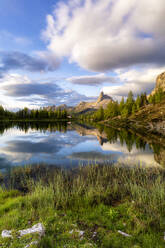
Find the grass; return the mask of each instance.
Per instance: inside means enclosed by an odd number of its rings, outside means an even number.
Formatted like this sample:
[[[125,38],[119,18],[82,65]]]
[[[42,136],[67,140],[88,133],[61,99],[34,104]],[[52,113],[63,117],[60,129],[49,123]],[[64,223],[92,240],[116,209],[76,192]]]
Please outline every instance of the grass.
[[[34,178],[32,172],[33,168],[29,167],[24,169],[14,169],[12,175],[16,174],[17,177],[13,176],[12,179],[22,177],[23,173],[26,186],[26,191],[22,184],[19,186],[19,190],[6,190],[4,187],[0,192],[0,231],[6,229],[14,231],[14,239],[4,239],[0,238],[0,247],[6,248],[23,247],[37,237],[29,236],[18,239],[16,233],[18,230],[30,227],[38,222],[42,222],[46,229],[46,234],[40,241],[38,247],[43,248],[66,247],[91,247],[108,248],[112,247],[121,248],[136,248],[140,247],[149,248],[160,248],[165,246],[165,242],[163,236],[165,229],[165,171],[161,169],[128,168],[109,166],[90,165],[76,169],[63,171],[59,169],[51,170],[50,175],[42,169],[43,175]],[[132,237],[125,237],[118,233],[118,230],[128,233]],[[80,235],[80,231],[84,232],[83,236]]]

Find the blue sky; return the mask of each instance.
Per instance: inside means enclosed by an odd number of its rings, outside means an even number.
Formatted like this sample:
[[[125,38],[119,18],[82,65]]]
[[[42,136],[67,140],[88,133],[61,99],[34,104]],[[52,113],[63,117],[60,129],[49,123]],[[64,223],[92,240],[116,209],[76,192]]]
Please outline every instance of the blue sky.
[[[42,1],[40,0],[31,1],[21,0],[1,0],[0,5],[1,6],[0,11],[0,29],[8,32],[16,36],[25,37],[31,41],[33,46],[32,45],[33,49],[44,48],[44,46],[43,42],[40,42],[40,34],[41,30],[45,27],[46,23],[46,19],[45,18],[47,14],[48,13],[52,11],[55,1],[51,0]]]
[[[110,95],[115,99],[119,99],[123,96],[127,95],[129,90],[132,89],[136,95],[143,91],[150,92],[154,86],[157,75],[165,70],[165,53],[164,49],[165,35],[165,31],[162,22],[164,20],[165,8],[164,0],[128,0],[124,4],[122,0],[64,0],[0,0],[0,103],[6,107],[12,109],[25,107],[34,108],[47,105],[59,105],[65,103],[69,105],[74,105],[81,101],[92,101],[98,96],[101,90]]]

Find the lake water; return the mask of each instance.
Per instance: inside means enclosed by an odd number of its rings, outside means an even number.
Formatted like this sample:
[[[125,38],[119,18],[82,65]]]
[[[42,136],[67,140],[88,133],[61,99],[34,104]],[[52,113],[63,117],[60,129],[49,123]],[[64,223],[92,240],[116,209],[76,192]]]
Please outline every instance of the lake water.
[[[0,129],[0,169],[3,170],[12,166],[34,164],[42,163],[50,165],[54,165],[68,167],[77,166],[81,164],[86,164],[91,162],[96,163],[114,163],[119,162],[120,164],[132,166],[136,164],[151,166],[159,166],[160,162],[162,164],[160,150],[162,153],[162,148],[151,144],[149,145],[143,138],[131,133],[126,130],[118,131],[114,129],[105,127],[100,127],[98,128],[81,124],[69,123],[71,124],[61,123],[34,123],[2,124],[1,122]]]

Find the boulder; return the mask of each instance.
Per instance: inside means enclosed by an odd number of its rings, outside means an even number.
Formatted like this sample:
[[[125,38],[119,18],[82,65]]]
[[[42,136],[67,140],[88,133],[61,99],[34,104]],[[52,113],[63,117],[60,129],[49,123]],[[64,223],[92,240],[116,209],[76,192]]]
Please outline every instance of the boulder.
[[[35,225],[30,228],[21,230],[18,231],[19,235],[20,233],[20,237],[21,237],[28,234],[38,233],[40,237],[44,235],[45,233],[45,229],[43,225],[41,224],[43,223],[39,223]],[[3,230],[1,235],[3,239],[4,238],[10,238],[14,237],[12,235],[12,231],[10,230]]]
[[[3,230],[1,235],[3,239],[4,238],[12,238],[11,232],[13,231],[7,230]]]
[[[37,233],[41,236],[43,236],[45,232],[44,225],[43,227],[42,223],[39,223],[30,228],[22,230],[19,231],[20,235],[21,236],[25,236],[23,235]]]

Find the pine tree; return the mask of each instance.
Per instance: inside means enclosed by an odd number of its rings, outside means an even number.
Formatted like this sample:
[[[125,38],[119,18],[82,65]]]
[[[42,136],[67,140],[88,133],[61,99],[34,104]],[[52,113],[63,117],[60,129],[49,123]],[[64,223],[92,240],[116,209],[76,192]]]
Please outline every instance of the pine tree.
[[[133,115],[137,110],[137,106],[135,102],[132,107],[132,111]]]
[[[119,105],[119,110],[120,114],[121,114],[124,107],[125,106],[124,97],[122,97],[122,99]]]
[[[142,105],[140,96],[138,95],[135,102],[137,109],[138,111]]]
[[[134,97],[132,92],[131,90],[128,94],[127,100],[124,108],[127,108],[128,112],[128,114],[131,114],[132,112],[132,108],[135,101],[134,102]],[[125,111],[126,113],[126,110]]]
[[[0,105],[0,116],[3,116],[5,113],[3,106]]]

